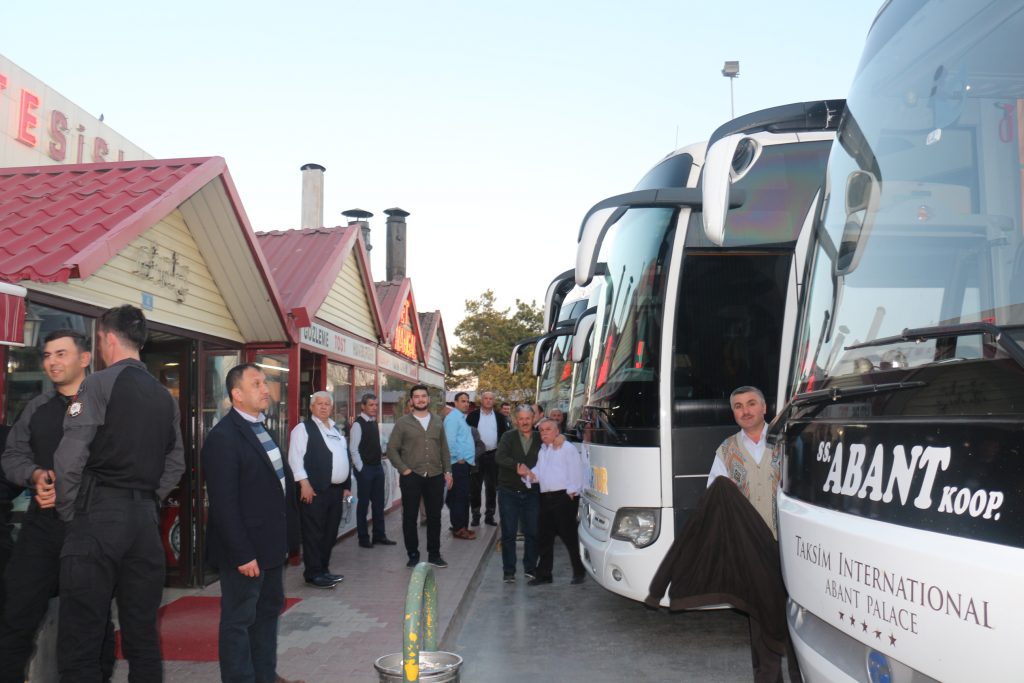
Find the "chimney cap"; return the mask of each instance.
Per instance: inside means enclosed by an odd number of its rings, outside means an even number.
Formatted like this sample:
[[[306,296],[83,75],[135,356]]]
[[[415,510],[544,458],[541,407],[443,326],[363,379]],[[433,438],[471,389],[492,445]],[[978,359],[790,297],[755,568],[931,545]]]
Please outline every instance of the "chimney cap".
[[[387,209],[384,212],[386,215],[396,217],[406,217],[410,215],[410,213],[398,207]]]
[[[356,208],[355,209],[351,209],[341,212],[344,217],[358,220],[371,218],[374,214],[371,212]]]
[[[314,170],[318,170],[324,172],[327,170],[324,166],[314,163],[308,163],[303,165],[300,169],[301,171]]]

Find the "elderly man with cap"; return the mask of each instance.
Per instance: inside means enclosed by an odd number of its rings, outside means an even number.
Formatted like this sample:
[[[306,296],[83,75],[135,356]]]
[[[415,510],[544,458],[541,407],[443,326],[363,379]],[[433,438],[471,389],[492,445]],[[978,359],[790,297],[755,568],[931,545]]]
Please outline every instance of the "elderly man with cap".
[[[330,555],[336,541],[345,499],[350,495],[350,472],[348,451],[345,439],[331,417],[333,410],[333,397],[328,391],[317,391],[312,395],[310,408],[311,416],[294,427],[290,437],[288,461],[300,490],[300,516],[305,580],[307,584],[321,588],[332,588],[344,579],[342,575],[332,574],[329,570]]]

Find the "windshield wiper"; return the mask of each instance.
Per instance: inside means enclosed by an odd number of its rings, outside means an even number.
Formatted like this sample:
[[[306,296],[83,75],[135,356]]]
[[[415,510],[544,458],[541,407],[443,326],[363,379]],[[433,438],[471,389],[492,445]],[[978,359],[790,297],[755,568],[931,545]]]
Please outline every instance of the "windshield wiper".
[[[1012,358],[1024,368],[1024,346],[1007,333],[1008,329],[1020,327],[1016,326],[1001,327],[994,324],[982,322],[972,322],[959,324],[930,326],[918,328],[906,328],[898,335],[873,340],[845,347],[846,350],[886,345],[895,343],[911,341],[920,342],[925,340],[964,336],[974,334],[987,334]]]
[[[589,413],[593,415],[595,419],[589,420],[581,418],[580,422],[586,424],[590,424],[596,429],[603,429],[607,431],[608,435],[616,445],[621,444],[625,441],[622,436],[612,423],[606,409],[598,406],[590,405],[583,406],[583,415]],[[580,434],[580,439],[582,442],[582,434]]]
[[[868,384],[839,387],[833,387],[794,395],[778,413],[769,425],[769,435],[777,436],[781,425],[793,410],[801,406],[812,405],[818,407],[808,417],[816,414],[826,405],[850,398],[889,393],[896,391],[923,387],[927,386],[927,382],[916,380],[877,384]]]
[[[789,403],[793,408],[805,405],[822,404],[830,402],[836,402],[849,398],[875,394],[889,393],[894,391],[927,386],[925,381],[910,381],[875,384],[856,385],[844,387],[832,387],[825,389],[817,390],[795,395]]]

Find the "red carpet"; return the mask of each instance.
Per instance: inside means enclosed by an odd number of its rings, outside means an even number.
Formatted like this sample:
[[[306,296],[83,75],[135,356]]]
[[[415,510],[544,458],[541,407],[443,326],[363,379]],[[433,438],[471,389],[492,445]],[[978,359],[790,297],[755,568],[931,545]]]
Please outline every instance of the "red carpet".
[[[218,661],[218,631],[220,612],[220,598],[211,596],[190,596],[180,598],[160,608],[158,618],[163,660],[190,661]],[[299,602],[299,598],[286,598],[282,613]],[[116,633],[117,657],[123,659],[120,643],[120,630]]]

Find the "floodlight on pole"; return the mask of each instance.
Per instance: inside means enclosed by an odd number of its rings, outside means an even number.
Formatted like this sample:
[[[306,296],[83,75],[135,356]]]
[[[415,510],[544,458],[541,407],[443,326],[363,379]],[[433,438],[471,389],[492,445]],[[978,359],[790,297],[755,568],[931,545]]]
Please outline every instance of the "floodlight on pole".
[[[735,118],[734,105],[733,83],[739,74],[739,61],[725,61],[721,72],[723,76],[728,78],[730,83],[730,106],[731,118]]]

